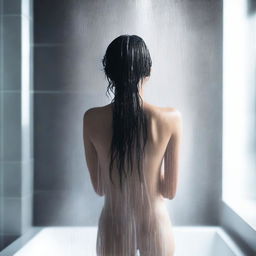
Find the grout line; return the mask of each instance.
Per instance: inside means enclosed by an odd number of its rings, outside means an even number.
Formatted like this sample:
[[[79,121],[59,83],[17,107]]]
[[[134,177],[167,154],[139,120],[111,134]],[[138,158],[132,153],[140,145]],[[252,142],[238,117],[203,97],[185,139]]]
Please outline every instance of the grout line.
[[[3,93],[21,93],[21,90],[0,90],[2,94]]]
[[[56,47],[61,46],[61,47],[66,45],[62,43],[57,44],[59,43],[54,44],[52,43],[32,43],[31,46],[34,47]]]
[[[19,160],[20,161],[15,160],[17,161],[13,160],[15,161],[6,160],[2,160],[0,161],[4,164],[16,164],[24,162],[25,161]]]
[[[33,193],[28,193],[26,194],[22,196],[23,195],[17,196],[6,196],[1,198],[4,199],[9,199],[13,200],[13,199],[22,201],[23,200],[29,198],[27,197],[32,197],[33,195]]]
[[[30,20],[32,20],[32,17],[28,16],[24,14],[3,14],[0,16],[5,17],[21,17],[26,18]]]

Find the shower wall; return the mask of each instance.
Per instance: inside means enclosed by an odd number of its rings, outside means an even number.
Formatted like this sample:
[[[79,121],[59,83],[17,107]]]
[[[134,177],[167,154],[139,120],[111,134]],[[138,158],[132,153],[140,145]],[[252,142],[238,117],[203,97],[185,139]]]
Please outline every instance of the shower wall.
[[[150,51],[153,63],[151,78],[145,86],[145,100],[156,105],[174,107],[180,110],[183,116],[184,132],[181,152],[179,182],[176,199],[166,202],[174,225],[218,225],[219,206],[221,198],[221,134],[222,92],[222,0],[177,0],[173,1],[165,0],[153,1],[145,0],[107,1],[57,0],[34,0],[34,108],[34,157],[35,163],[34,192],[34,225],[96,225],[103,205],[103,198],[96,195],[93,190],[85,160],[83,145],[82,128],[83,113],[89,108],[108,104],[111,100],[105,95],[107,84],[102,71],[101,60],[108,45],[113,39],[121,34],[137,34],[144,39]]]
[[[33,111],[32,104],[33,96],[31,80],[32,73],[31,66],[32,59],[31,46],[32,40],[30,32],[32,25],[32,1],[28,0],[16,1],[18,0],[0,0],[0,87],[0,251],[18,237],[28,230],[32,224],[33,180]]]

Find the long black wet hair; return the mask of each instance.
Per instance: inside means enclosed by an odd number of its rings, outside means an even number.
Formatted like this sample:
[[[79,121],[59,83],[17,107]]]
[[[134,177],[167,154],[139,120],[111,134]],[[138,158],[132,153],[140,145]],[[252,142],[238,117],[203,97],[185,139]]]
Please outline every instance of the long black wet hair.
[[[152,62],[149,51],[143,39],[136,35],[129,35],[125,34],[116,38],[110,43],[102,60],[105,75],[108,81],[107,95],[110,91],[115,95],[111,103],[113,116],[112,123],[112,139],[110,151],[110,158],[109,171],[110,179],[113,184],[112,175],[114,160],[116,160],[117,167],[119,174],[120,186],[122,192],[122,181],[123,173],[126,178],[128,173],[132,174],[133,160],[133,152],[135,152],[138,172],[141,183],[141,172],[143,165],[143,161],[144,151],[148,136],[147,125],[147,116],[143,109],[143,101],[139,93],[139,88],[141,84],[141,79],[150,76]],[[124,167],[126,162],[127,169]]]

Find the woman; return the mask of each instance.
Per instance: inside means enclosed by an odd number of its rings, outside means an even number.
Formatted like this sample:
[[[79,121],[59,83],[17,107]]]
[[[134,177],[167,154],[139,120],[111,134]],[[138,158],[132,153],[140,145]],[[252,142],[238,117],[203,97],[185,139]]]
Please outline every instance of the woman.
[[[91,108],[85,112],[83,120],[83,131],[86,160],[94,190],[99,196],[105,196],[105,201],[98,224],[97,245],[97,256],[134,256],[138,249],[141,256],[170,256],[174,254],[174,241],[171,222],[169,217],[164,198],[173,199],[176,192],[179,163],[179,156],[182,132],[182,120],[180,112],[174,108],[163,108],[152,105],[144,101],[144,86],[150,75],[152,63],[149,51],[143,39],[135,35],[121,35],[112,41],[108,47],[102,61],[108,84],[107,92],[112,91],[114,95],[112,102],[106,106]]]

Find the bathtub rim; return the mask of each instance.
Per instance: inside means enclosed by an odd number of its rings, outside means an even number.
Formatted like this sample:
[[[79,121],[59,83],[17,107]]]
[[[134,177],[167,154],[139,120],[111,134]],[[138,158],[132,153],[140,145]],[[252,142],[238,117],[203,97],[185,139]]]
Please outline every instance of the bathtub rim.
[[[13,256],[13,254],[19,251],[28,241],[34,237],[40,232],[45,229],[49,229],[55,228],[59,229],[64,228],[70,228],[74,229],[79,228],[90,228],[94,229],[98,227],[96,226],[34,226],[24,234],[15,240],[3,250],[0,252],[0,256]],[[226,243],[230,250],[234,252],[238,256],[246,256],[244,252],[242,250],[235,242],[231,236],[220,226],[174,226],[173,228],[174,232],[177,231],[186,231],[203,232],[207,232],[211,231],[214,232]]]

